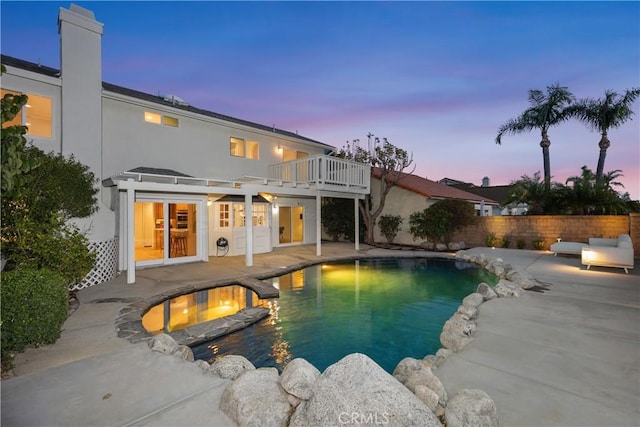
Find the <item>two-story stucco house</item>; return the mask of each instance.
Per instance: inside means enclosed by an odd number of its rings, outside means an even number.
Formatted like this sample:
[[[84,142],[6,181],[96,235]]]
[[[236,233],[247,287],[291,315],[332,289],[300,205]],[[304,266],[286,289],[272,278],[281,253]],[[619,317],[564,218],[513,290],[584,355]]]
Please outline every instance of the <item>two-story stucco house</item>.
[[[293,133],[196,108],[176,96],[157,96],[102,82],[101,41],[104,27],[89,10],[71,4],[69,9],[61,8],[58,19],[61,62],[58,70],[2,55],[7,71],[1,78],[2,95],[8,92],[28,94],[29,104],[15,121],[29,127],[27,138],[44,151],[73,155],[100,179],[99,212],[78,224],[85,230],[99,258],[93,281],[109,280],[117,270],[126,271],[128,283],[134,283],[136,268],[198,261],[207,262],[210,256],[244,255],[247,266],[253,265],[253,254],[272,251],[273,247],[314,243],[320,255],[320,209],[322,196],[354,199],[354,215],[358,214],[357,201],[370,191],[370,167],[326,155],[335,147]]]

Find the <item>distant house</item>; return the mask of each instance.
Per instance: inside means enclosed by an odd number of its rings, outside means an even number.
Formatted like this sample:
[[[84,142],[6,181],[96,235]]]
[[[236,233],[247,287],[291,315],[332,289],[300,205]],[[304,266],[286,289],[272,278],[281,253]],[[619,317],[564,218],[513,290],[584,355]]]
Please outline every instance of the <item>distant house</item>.
[[[499,205],[497,201],[433,181],[414,174],[403,174],[397,185],[391,189],[387,196],[385,206],[381,215],[400,215],[403,219],[401,230],[393,242],[404,244],[416,244],[410,233],[409,219],[412,214],[423,210],[440,200],[449,199],[458,199],[472,203],[478,216],[490,216]],[[371,195],[374,205],[377,205],[377,198],[379,193],[381,172],[379,168],[372,168]],[[374,235],[376,241],[385,241],[377,226]]]
[[[437,182],[462,190],[475,194],[484,198],[491,199],[499,202],[499,206],[494,206],[491,215],[496,216],[521,215],[526,214],[528,208],[526,204],[512,204],[506,203],[513,189],[513,185],[507,185],[491,186],[489,177],[484,177],[481,186],[477,186],[474,184],[449,178],[444,178]]]
[[[69,9],[60,8],[59,22],[61,70],[2,55],[1,61],[7,70],[1,81],[2,96],[8,93],[29,95],[29,103],[10,125],[21,124],[28,127],[27,138],[44,151],[70,155],[89,167],[99,180],[99,211],[80,223],[98,255],[98,263],[87,286],[109,280],[119,271],[127,270],[127,282],[134,283],[136,268],[201,261],[223,254],[244,255],[247,267],[253,265],[253,253],[270,252],[274,247],[315,243],[320,255],[321,197],[340,197],[357,201],[370,192],[370,166],[326,155],[335,147],[291,132],[197,108],[175,95],[153,95],[102,81],[102,23],[96,21],[93,12],[73,4]]]

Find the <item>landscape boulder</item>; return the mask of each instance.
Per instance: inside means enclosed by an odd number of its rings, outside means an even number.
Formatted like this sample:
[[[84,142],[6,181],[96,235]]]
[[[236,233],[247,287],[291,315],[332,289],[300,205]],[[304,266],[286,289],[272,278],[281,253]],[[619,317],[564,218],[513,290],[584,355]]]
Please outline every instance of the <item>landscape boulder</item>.
[[[485,391],[474,389],[463,389],[452,396],[447,405],[445,411],[445,418],[447,427],[462,427],[475,426],[498,427],[499,423],[495,404]]]
[[[276,368],[259,368],[251,371],[247,371],[227,386],[223,392],[220,402],[220,410],[241,426],[272,427],[284,427],[288,424],[291,408],[285,393],[278,384],[279,376]]]
[[[169,335],[164,333],[159,334],[155,335],[148,341],[148,345],[151,350],[159,352],[166,354],[171,354],[175,351],[178,346],[177,342]]]
[[[234,380],[240,376],[243,372],[250,371],[257,369],[249,360],[242,356],[238,355],[227,355],[215,361],[210,367],[210,371],[222,378]]]
[[[411,371],[407,379],[404,383],[405,386],[415,394],[418,386],[424,386],[435,392],[437,394],[440,405],[445,406],[447,402],[447,393],[440,379],[432,372],[431,368],[423,367],[421,370]]]
[[[313,386],[315,382],[320,375],[320,371],[310,363],[304,359],[300,358],[296,358],[287,364],[282,373],[279,381],[281,386],[287,393],[292,395],[299,399],[307,400],[313,395]]]
[[[363,354],[355,353],[347,356],[327,368],[315,382],[313,395],[308,401],[300,403],[290,420],[289,426],[360,425],[411,426],[441,426],[440,422],[431,409],[415,395],[368,357]]]
[[[403,384],[404,384],[412,371],[416,371],[421,369],[425,366],[423,361],[410,357],[406,357],[400,361],[392,373],[393,377]]]
[[[518,297],[522,295],[522,289],[514,283],[506,279],[502,279],[495,285],[494,290],[500,298],[509,297]]]
[[[483,282],[478,285],[476,292],[482,295],[484,301],[492,300],[493,299],[498,298],[498,296],[494,289],[487,284]]]
[[[477,308],[478,307],[482,304],[484,300],[482,295],[476,292],[469,295],[465,297],[462,301],[463,305]]]
[[[512,282],[517,284],[521,288],[526,290],[535,287],[538,283],[528,272],[520,268],[517,268],[512,270],[506,274],[505,278]]]
[[[179,345],[173,350],[172,355],[173,355],[177,357],[190,362],[194,362],[195,358],[193,352],[191,348],[185,345]]]

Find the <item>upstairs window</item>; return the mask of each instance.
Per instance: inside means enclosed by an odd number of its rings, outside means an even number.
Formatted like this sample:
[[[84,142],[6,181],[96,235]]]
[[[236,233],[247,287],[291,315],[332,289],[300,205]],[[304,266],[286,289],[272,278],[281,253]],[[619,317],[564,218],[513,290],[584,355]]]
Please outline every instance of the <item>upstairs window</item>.
[[[231,137],[230,140],[230,153],[232,156],[239,157],[244,157],[244,141],[243,139]]]
[[[179,123],[178,119],[174,117],[166,116],[164,116],[163,119],[163,124],[167,126],[176,127],[178,127]]]
[[[161,115],[156,113],[146,112],[144,114],[145,121],[149,123],[157,124],[161,124]]]
[[[259,143],[256,141],[246,141],[240,138],[230,137],[230,154],[235,157],[244,157],[250,159],[259,159]]]
[[[258,142],[254,141],[246,141],[246,157],[252,159],[259,159],[259,146]]]
[[[23,108],[21,112],[16,115],[12,121],[4,123],[2,127],[7,127],[15,125],[23,125],[27,127],[27,135],[37,137],[52,138],[52,99],[48,97],[27,93],[28,99],[27,103]],[[7,94],[19,95],[21,93],[9,91],[2,89],[1,94],[2,98]]]
[[[164,116],[158,113],[148,112],[150,111],[145,111],[144,116],[144,120],[149,123],[156,124],[162,124],[166,126],[174,127],[178,127],[179,123],[178,118],[169,116]]]

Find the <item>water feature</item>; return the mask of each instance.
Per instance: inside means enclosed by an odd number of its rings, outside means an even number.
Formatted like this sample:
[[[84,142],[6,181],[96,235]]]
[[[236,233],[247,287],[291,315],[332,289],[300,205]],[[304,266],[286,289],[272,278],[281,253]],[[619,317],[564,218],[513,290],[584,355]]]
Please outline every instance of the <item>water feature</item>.
[[[302,357],[322,371],[347,354],[358,352],[366,354],[390,373],[402,358],[409,356],[419,358],[435,353],[440,346],[439,337],[443,324],[456,310],[465,296],[475,291],[479,282],[495,284],[497,278],[470,263],[439,258],[413,259],[372,259],[317,265],[271,279],[273,285],[280,289],[280,298],[271,301],[271,315],[259,323],[224,337],[192,347],[197,358],[212,361],[226,354],[242,354],[258,367],[273,366],[281,370],[292,358]]]

